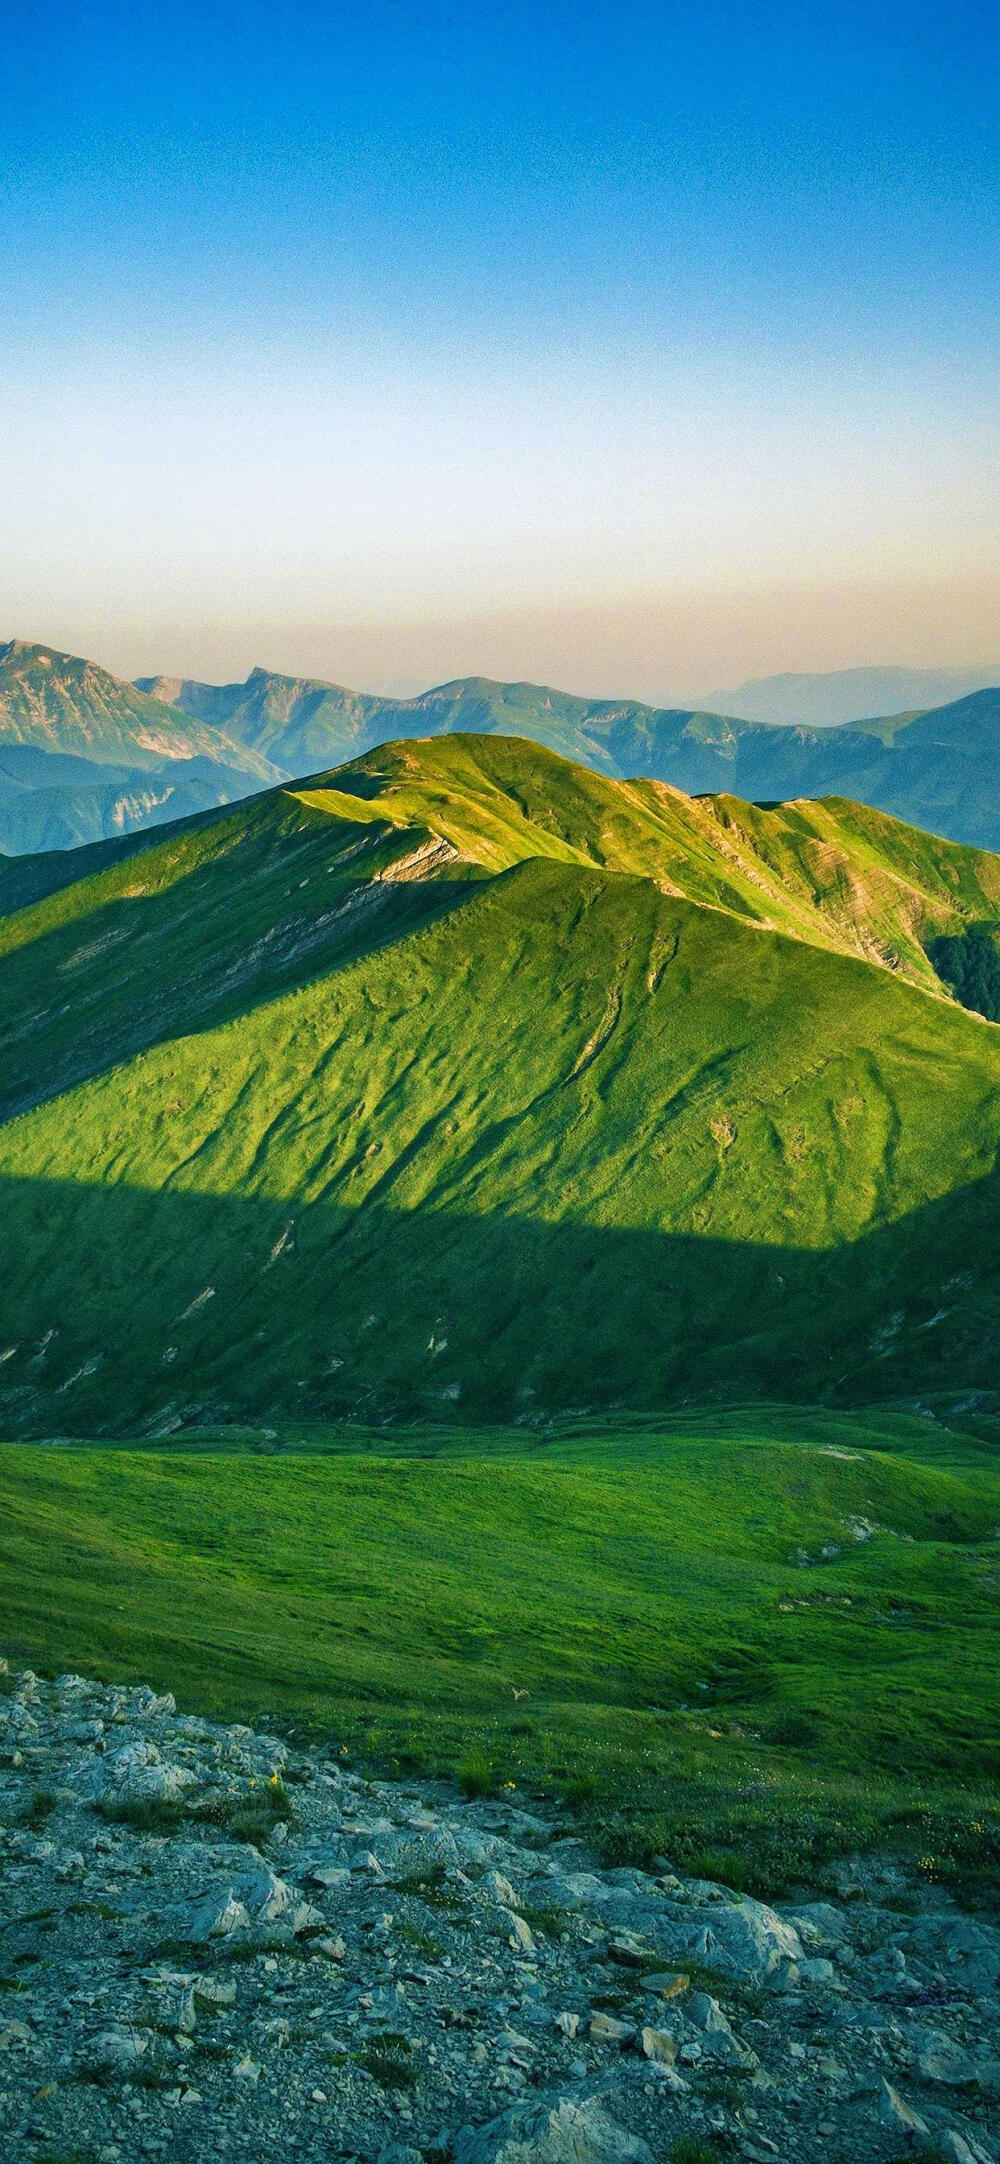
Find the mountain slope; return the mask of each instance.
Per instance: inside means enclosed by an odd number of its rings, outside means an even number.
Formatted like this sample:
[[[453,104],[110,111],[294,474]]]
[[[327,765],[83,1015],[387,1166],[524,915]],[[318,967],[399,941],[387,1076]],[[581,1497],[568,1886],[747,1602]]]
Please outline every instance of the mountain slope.
[[[158,769],[168,762],[201,758],[240,770],[257,783],[275,779],[268,763],[214,729],[180,715],[89,661],[14,639],[0,649],[0,744],[33,745],[44,750],[75,753],[98,764],[122,764],[134,769]]]
[[[368,749],[388,733],[378,725],[385,703],[377,697],[308,679],[287,678],[256,667],[245,682],[222,686],[205,685],[196,681],[158,677],[138,680],[138,688],[155,700],[234,735],[240,742],[274,762],[288,776],[313,771],[320,764],[337,763],[354,752]]]
[[[392,746],[310,786],[95,853],[101,868],[2,920],[4,1126],[0,1132],[0,1403],[7,1426],[30,1432],[287,1411],[385,1418],[456,1408],[485,1418],[587,1404],[653,1406],[695,1394],[855,1399],[988,1383],[995,1363],[1000,1037],[990,1025],[840,947],[893,904],[896,925],[995,905],[998,865],[901,830],[853,807],[688,807],[670,791],[618,787],[521,743],[461,739]],[[816,847],[842,855],[829,895],[807,898]],[[788,933],[811,910],[817,944]],[[764,925],[753,870],[770,881]],[[739,864],[720,846],[739,827]]]
[[[174,712],[88,661],[25,642],[13,641],[0,647],[0,850],[12,853],[67,848],[237,799],[277,778],[279,771],[254,750],[217,730]]]

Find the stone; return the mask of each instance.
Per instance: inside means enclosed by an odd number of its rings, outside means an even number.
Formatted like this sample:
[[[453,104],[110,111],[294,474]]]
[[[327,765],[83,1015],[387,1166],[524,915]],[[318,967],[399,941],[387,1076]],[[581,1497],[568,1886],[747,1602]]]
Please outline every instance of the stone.
[[[134,2070],[146,2058],[150,2043],[149,2036],[136,2030],[113,2029],[102,2032],[92,2039],[84,2052],[84,2062],[88,2069],[126,2074]]]
[[[898,2090],[883,2077],[881,2084],[880,2103],[880,2116],[884,2124],[907,2137],[928,2135],[928,2127],[917,2111],[905,2100]]]
[[[677,2056],[677,2041],[669,2032],[645,2025],[640,2032],[640,2046],[645,2057],[661,2064],[674,2066]]]
[[[230,1887],[221,1892],[209,1892],[198,1904],[182,1935],[193,1944],[204,1943],[216,1938],[227,1938],[239,1933],[250,1932],[250,1916],[244,1904],[236,1898]]]
[[[938,2149],[953,2164],[1000,2164],[985,2129],[1000,2083],[1000,1931],[984,1913],[971,1920],[903,1861],[865,1856],[852,1865],[860,1890],[849,1909],[819,1899],[777,1909],[673,1872],[597,1868],[579,1835],[552,1840],[559,1825],[495,1800],[468,1803],[435,1783],[433,1807],[407,1783],[369,1780],[296,1748],[294,1810],[255,1849],[232,1841],[217,1809],[264,1787],[287,1754],[274,1736],[178,1715],[148,1691],[16,1677],[0,1696],[0,2138],[12,2159],[26,2146],[131,2164],[131,2158],[287,2156],[308,2164],[336,2155],[411,2164],[465,2148],[479,2164],[593,2164],[639,2154],[662,2164],[680,2130],[758,2164],[817,2164],[829,2146],[858,2161]],[[171,1783],[170,1767],[185,1774],[176,1795],[205,1802],[150,1831],[91,1808],[139,1779]],[[532,1930],[533,1911],[560,1911],[560,1929]],[[52,1800],[37,1831],[32,1804],[42,1790]],[[709,1952],[718,1984],[693,1968]],[[965,2117],[942,2108],[968,2094]]]
[[[658,1971],[644,1975],[642,1985],[645,1992],[668,1999],[678,1998],[690,1990],[691,1978],[684,1972]]]
[[[939,2138],[939,2147],[950,2164],[992,2164],[992,2158],[973,2136],[967,2137],[955,2129],[948,2129]]]
[[[535,1943],[533,1934],[525,1918],[516,1911],[500,1909],[500,1915],[509,1935],[509,1943],[512,1948],[529,1953],[534,1951]]]
[[[592,2015],[589,2027],[589,2033],[592,2040],[624,2047],[634,2040],[636,2033],[634,2025],[620,2020],[603,2011],[598,2011]]]
[[[624,1966],[641,1969],[649,1965],[650,1961],[654,1959],[653,1950],[634,1933],[624,1932],[613,1936],[609,1943],[608,1952],[610,1959]]]
[[[456,2137],[453,2149],[454,2164],[654,2164],[647,2142],[624,2132],[608,2115],[602,2100],[562,2098],[555,2101],[525,2101],[482,2128],[464,2128]]]
[[[929,2028],[910,2030],[910,2038],[916,2048],[918,2071],[922,2080],[929,2083],[957,2087],[973,2085],[977,2078],[976,2066],[967,2050],[945,2032]]]
[[[83,1793],[122,1804],[142,1802],[179,1803],[197,1783],[197,1777],[189,1767],[163,1760],[157,1746],[147,1738],[120,1747],[105,1758],[83,1766],[74,1784]]]
[[[691,1951],[701,1963],[751,1983],[771,1983],[803,1959],[803,1950],[797,1931],[768,1906],[745,1896],[738,1902],[723,1902],[713,1907],[712,1920],[695,1934]]]

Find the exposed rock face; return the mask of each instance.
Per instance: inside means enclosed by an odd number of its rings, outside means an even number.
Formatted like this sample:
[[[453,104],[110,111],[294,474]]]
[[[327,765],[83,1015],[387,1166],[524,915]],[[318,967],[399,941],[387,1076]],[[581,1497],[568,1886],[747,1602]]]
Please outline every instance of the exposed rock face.
[[[69,2155],[98,2164],[161,2156],[179,2164],[276,2155],[382,2164],[661,2164],[682,2134],[708,2144],[710,2154],[783,2164],[879,2164],[929,2147],[961,2164],[998,2164],[991,2130],[1000,2104],[1000,1929],[958,1913],[942,1895],[860,1864],[842,1875],[847,1895],[772,1908],[701,1880],[596,1868],[578,1840],[509,1799],[462,1804],[447,1789],[367,1782],[321,1752],[292,1754],[280,1737],[179,1715],[171,1697],[68,1678],[0,1677],[0,2133],[12,2158]]]

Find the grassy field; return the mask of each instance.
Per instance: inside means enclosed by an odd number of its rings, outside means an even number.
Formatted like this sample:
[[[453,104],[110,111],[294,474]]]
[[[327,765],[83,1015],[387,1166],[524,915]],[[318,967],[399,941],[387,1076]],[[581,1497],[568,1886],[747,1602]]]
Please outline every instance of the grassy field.
[[[994,1798],[1000,1733],[998,1606],[1000,1479],[990,1441],[896,1414],[822,1414],[767,1407],[619,1427],[559,1425],[547,1432],[422,1430],[398,1437],[312,1425],[223,1431],[133,1447],[7,1445],[0,1452],[0,1640],[17,1660],[161,1682],[192,1710],[277,1719],[386,1768],[414,1767],[571,1800],[610,1856],[667,1854],[771,1892],[833,1850],[882,1836],[911,1847],[931,1874],[988,1878],[998,1859]]]

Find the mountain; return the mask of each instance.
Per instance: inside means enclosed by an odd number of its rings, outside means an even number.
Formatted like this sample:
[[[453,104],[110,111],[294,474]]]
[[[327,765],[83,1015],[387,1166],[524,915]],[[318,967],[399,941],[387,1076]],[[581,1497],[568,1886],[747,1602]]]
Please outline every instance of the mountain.
[[[163,705],[92,662],[24,641],[12,640],[0,648],[0,746],[16,744],[78,755],[98,765],[113,764],[140,770],[160,770],[165,764],[199,758],[241,771],[257,783],[274,779],[270,766],[238,742]]]
[[[161,769],[120,767],[18,744],[0,750],[0,852],[15,854],[37,851],[64,850],[193,814],[247,795],[247,773],[203,757],[172,761]]]
[[[13,853],[68,847],[237,799],[277,778],[277,770],[251,748],[164,706],[91,662],[15,639],[0,647],[0,849]]]
[[[294,1409],[298,1418],[534,1418],[565,1408],[654,1408],[698,1398],[854,1402],[992,1387],[996,1359],[1000,1033],[950,999],[924,948],[1000,916],[1000,861],[917,833],[857,805],[694,803],[656,782],[622,785],[513,738],[461,735],[388,745],[337,770],[168,829],[0,869],[0,982],[6,1026],[0,1054],[0,1408],[9,1431],[122,1433]]]
[[[194,680],[159,677],[140,679],[137,688],[154,700],[232,734],[239,741],[275,763],[287,776],[312,771],[318,762],[340,760],[381,740],[388,732],[378,726],[385,707],[395,711],[394,703],[316,680],[282,677],[257,667],[244,682],[221,686],[206,685]]]
[[[613,778],[644,775],[694,794],[725,793],[764,802],[803,797],[849,796],[950,838],[1000,848],[1000,691],[984,690],[928,712],[909,712],[828,729],[778,728],[709,712],[649,708],[632,701],[594,701],[541,686],[464,678],[401,701],[254,669],[244,683],[213,687],[191,680],[151,678],[130,686],[85,660],[15,641],[0,650],[0,850],[13,854],[74,846],[176,819],[245,796],[261,786],[356,758],[386,740],[466,733],[520,735]],[[31,752],[35,763],[16,772],[10,758]]]
[[[920,710],[954,701],[965,694],[1000,683],[1000,661],[991,668],[928,670],[881,667],[852,669],[816,674],[790,672],[749,680],[736,689],[711,693],[704,704],[738,718],[773,725],[829,727],[858,721],[874,714]]]
[[[595,701],[538,686],[469,678],[435,688],[412,700],[393,701],[255,669],[244,685],[213,687],[172,679],[143,679],[151,697],[172,700],[195,720],[209,717],[291,777],[316,761],[339,763],[390,739],[470,731],[523,736],[618,779],[643,774],[695,794],[728,791],[751,800],[777,801],[794,797],[849,796],[954,839],[989,848],[1000,848],[1000,690],[985,690],[925,714],[904,713],[830,729],[778,728],[705,711],[653,709],[631,701]]]

